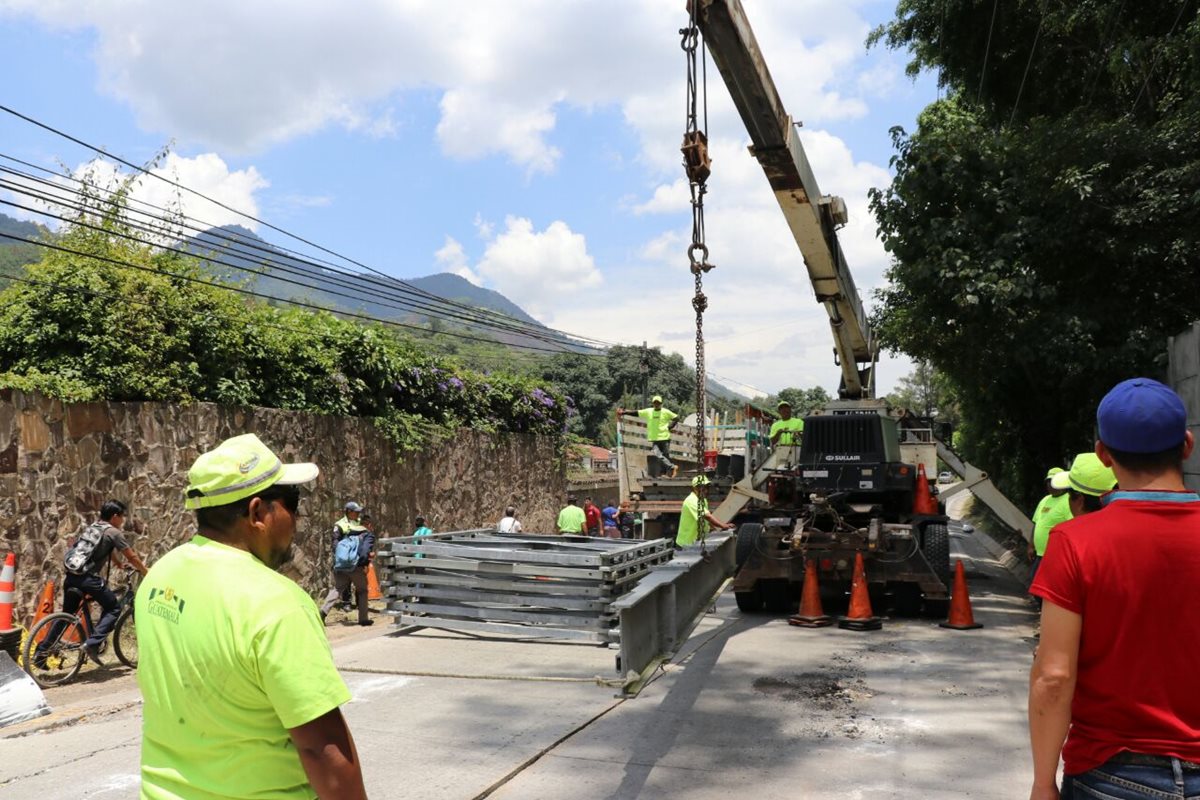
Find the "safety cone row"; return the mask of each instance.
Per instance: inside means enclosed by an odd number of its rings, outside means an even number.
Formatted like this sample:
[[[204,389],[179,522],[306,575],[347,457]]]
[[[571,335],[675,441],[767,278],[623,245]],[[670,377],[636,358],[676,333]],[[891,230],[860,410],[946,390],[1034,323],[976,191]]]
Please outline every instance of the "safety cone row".
[[[960,559],[956,563],[954,585],[952,590],[949,616],[946,622],[940,623],[941,627],[959,630],[966,630],[982,628],[982,624],[975,622],[969,596],[963,563]]]
[[[373,562],[368,563],[367,578],[368,600],[374,600],[383,599],[383,594],[374,567]]]
[[[788,623],[794,626],[812,628],[826,627],[833,624],[832,618],[824,614],[819,591],[816,563],[812,560],[807,561],[801,604],[798,614],[789,618]]]
[[[856,553],[855,564],[852,578],[851,597],[847,615],[840,617],[838,621],[838,628],[860,631],[878,630],[882,628],[882,620],[873,614],[869,596],[862,553]]]
[[[10,552],[5,559],[4,565],[0,572],[0,633],[6,632],[13,629],[13,616],[15,596],[15,555]]]

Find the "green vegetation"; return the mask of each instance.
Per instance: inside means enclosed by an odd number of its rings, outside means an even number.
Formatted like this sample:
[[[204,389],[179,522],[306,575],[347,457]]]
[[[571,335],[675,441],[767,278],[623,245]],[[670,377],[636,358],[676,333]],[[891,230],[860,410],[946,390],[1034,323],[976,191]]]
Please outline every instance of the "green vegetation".
[[[1055,5],[1021,0],[998,4],[994,27],[992,3],[947,4],[941,0],[900,0],[895,21],[874,33],[873,39],[911,54],[910,72],[937,69],[946,97],[924,109],[915,132],[893,130],[895,179],[889,188],[872,193],[872,206],[893,263],[875,322],[885,345],[934,366],[958,400],[964,456],[986,467],[1011,497],[1031,506],[1046,469],[1091,446],[1096,402],[1115,382],[1138,374],[1163,377],[1166,340],[1198,317],[1190,291],[1200,276],[1200,21],[1190,4],[1138,4],[1107,0]]]
[[[506,373],[481,374],[443,356],[428,354],[383,326],[365,326],[327,314],[275,307],[241,296],[204,269],[199,260],[118,237],[128,231],[123,215],[127,183],[110,201],[87,197],[88,212],[58,235],[55,243],[86,256],[48,249],[0,297],[0,385],[38,391],[68,400],[211,402],[370,417],[404,450],[461,427],[501,432],[537,433],[564,441],[571,400],[534,378]]]

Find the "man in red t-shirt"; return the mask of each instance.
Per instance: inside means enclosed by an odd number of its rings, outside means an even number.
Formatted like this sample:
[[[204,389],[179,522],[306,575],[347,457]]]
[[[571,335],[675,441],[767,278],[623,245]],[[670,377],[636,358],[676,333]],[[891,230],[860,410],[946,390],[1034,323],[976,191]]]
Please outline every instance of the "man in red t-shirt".
[[[585,524],[585,535],[590,536],[597,537],[601,536],[602,513],[600,508],[595,505],[591,497],[587,497],[584,502]]]
[[[1098,406],[1096,456],[1113,470],[1120,489],[1103,496],[1102,509],[1056,526],[1031,591],[1044,599],[1041,639],[1030,678],[1029,711],[1034,770],[1031,800],[1059,799],[1055,781],[1060,748],[1064,764],[1063,797],[1162,798],[1200,796],[1200,693],[1196,686],[1200,647],[1200,496],[1184,488],[1182,464],[1195,447],[1182,401],[1168,386],[1142,377],[1119,383]]]

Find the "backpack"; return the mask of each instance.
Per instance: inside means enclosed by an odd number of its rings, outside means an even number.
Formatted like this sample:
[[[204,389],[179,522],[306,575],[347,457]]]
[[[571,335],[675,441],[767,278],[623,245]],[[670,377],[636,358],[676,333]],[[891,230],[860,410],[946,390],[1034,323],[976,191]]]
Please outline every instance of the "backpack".
[[[64,557],[64,567],[68,573],[79,575],[87,573],[97,547],[102,540],[109,523],[98,521],[86,527],[80,534],[73,545],[69,548]]]
[[[354,533],[344,537],[337,542],[334,551],[334,571],[349,571],[356,568],[360,558],[359,554],[361,539],[359,534]]]

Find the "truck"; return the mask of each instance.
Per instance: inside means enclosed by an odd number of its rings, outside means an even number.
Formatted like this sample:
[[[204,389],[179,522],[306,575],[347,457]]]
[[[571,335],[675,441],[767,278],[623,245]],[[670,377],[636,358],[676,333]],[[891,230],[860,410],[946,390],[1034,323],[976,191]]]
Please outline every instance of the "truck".
[[[806,415],[800,444],[768,449],[748,442],[736,469],[713,470],[710,498],[715,518],[737,525],[737,567],[732,586],[740,610],[787,613],[797,605],[809,563],[815,565],[823,597],[835,603],[845,595],[857,555],[863,555],[872,601],[902,614],[943,614],[950,596],[951,572],[948,518],[932,481],[943,464],[964,479],[951,490],[971,490],[1005,522],[1030,538],[1033,523],[992,485],[985,472],[966,463],[938,437],[931,422],[876,397],[875,372],[880,350],[839,242],[838,231],[848,220],[844,199],[821,193],[792,117],[785,110],[740,0],[690,0],[688,7],[751,138],[750,152],[761,166],[792,233],[816,297],[828,313],[835,361],[841,372],[837,399],[816,413]],[[688,479],[633,475],[638,458],[637,430],[623,422],[618,431],[618,463],[633,506],[656,518],[646,526],[649,535],[673,536],[681,503],[690,489]],[[673,449],[685,452],[684,434]]]

